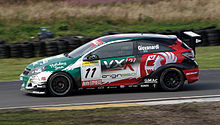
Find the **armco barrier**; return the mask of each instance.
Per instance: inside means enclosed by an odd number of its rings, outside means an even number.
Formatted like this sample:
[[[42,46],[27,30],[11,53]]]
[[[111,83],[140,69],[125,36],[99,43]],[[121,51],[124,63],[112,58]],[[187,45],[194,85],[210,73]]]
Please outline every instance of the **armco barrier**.
[[[34,57],[51,56],[56,55],[62,53],[69,52],[86,43],[100,36],[94,37],[83,37],[70,34],[67,35],[61,38],[53,39],[55,40],[43,41],[28,42],[18,43],[7,43],[4,41],[0,41],[0,58],[21,58],[19,57],[28,58]],[[158,34],[171,35],[175,35],[184,42],[189,45],[190,43],[189,38],[185,37],[184,36],[183,32],[186,31],[193,31],[201,35],[201,38],[202,42],[196,46],[215,46],[220,45],[220,29],[216,29],[216,27],[212,26],[210,27],[209,27],[197,30],[193,30],[192,28],[187,28],[179,30],[175,30],[155,31],[148,31],[144,32],[136,31],[123,32],[124,33],[151,33]],[[122,33],[122,32],[116,31],[108,31],[110,32],[106,32],[101,36],[107,35],[111,35],[118,34]]]

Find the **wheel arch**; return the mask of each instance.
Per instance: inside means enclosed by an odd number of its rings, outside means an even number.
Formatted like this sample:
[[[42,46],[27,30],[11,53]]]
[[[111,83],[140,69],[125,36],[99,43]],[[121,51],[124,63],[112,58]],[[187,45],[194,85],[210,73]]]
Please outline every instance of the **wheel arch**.
[[[72,76],[71,74],[65,71],[58,71],[54,72],[49,76],[47,80],[47,85],[49,81],[52,76],[56,73],[61,72],[66,74],[72,79],[73,83],[72,83],[74,87],[78,87],[76,83],[76,81]]]
[[[183,71],[185,69],[187,69],[187,67],[182,64],[167,64],[165,65],[164,65],[158,68],[156,71],[152,72],[152,74],[150,76],[154,78],[156,78],[160,77],[161,73],[165,70],[169,68],[174,68],[179,69],[182,73],[184,77],[184,80],[188,80],[187,79]]]

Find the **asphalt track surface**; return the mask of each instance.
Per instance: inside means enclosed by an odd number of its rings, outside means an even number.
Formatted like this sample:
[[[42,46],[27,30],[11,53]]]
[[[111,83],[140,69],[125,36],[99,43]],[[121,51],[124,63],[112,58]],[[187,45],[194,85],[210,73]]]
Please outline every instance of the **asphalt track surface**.
[[[220,95],[220,69],[215,69],[211,70],[201,70],[200,73],[200,80],[195,83],[187,85],[185,85],[183,90],[176,92],[162,92],[158,90],[152,89],[140,88],[142,89],[137,89],[111,90],[93,90],[81,91],[76,94],[77,95],[73,95],[66,97],[57,97],[41,96],[37,96],[26,94],[20,91],[21,82],[18,81],[0,82],[0,108],[15,107],[31,106],[50,105],[68,104],[87,103],[113,101],[133,100],[144,99],[169,98],[174,97],[184,97],[193,96],[216,95]]]

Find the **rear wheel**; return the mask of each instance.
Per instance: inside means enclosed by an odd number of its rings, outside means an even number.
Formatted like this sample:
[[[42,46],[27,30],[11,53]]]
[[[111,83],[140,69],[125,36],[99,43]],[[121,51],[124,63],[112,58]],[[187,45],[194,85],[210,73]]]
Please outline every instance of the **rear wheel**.
[[[165,70],[164,70],[161,75],[160,78],[160,85],[163,90],[168,91],[176,91],[182,88],[184,84],[184,76],[183,74],[179,69],[175,68],[169,68]]]
[[[48,89],[50,93],[54,96],[64,96],[70,94],[73,90],[73,81],[71,77],[66,73],[62,72],[58,72],[58,73],[53,74],[49,80],[48,83]]]

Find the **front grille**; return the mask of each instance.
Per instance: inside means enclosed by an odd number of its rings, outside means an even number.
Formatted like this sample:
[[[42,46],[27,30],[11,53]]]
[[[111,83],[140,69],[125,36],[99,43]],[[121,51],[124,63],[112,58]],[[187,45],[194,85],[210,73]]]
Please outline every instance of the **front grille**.
[[[30,69],[26,68],[23,73],[24,75],[28,75],[28,74],[30,71]]]

